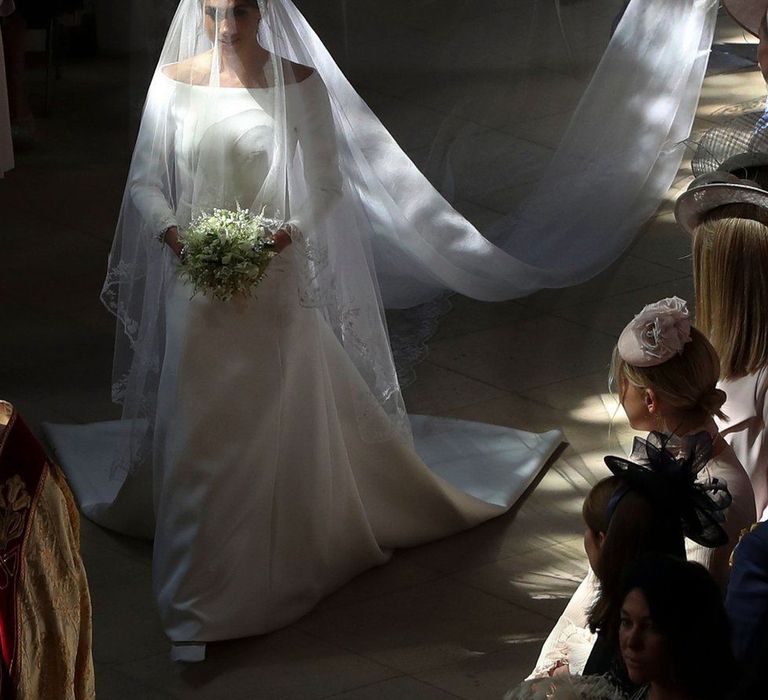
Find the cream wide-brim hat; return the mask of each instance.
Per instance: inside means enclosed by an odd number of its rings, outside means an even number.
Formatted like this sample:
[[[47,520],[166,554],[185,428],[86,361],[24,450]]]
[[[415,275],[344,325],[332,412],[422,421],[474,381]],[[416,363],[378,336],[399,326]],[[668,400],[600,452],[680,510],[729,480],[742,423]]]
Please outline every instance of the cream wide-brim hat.
[[[740,25],[754,36],[758,36],[760,25],[768,12],[768,0],[723,0],[723,5],[730,16]]]
[[[679,225],[690,234],[707,216],[712,211],[720,207],[731,204],[752,204],[766,211],[766,215],[768,219],[768,192],[749,180],[742,180],[727,172],[718,171],[697,177],[689,186],[686,192],[679,196],[675,208],[675,218]]]

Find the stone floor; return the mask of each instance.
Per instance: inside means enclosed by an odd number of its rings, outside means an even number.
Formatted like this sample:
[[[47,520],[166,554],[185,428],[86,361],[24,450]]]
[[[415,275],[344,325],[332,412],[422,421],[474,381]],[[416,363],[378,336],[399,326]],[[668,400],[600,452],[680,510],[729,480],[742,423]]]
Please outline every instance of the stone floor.
[[[530,671],[542,641],[585,570],[579,510],[588,486],[605,473],[601,456],[620,449],[629,434],[620,416],[614,418],[606,377],[610,351],[622,326],[644,304],[672,294],[692,299],[688,241],[676,228],[670,211],[675,195],[690,179],[686,163],[658,213],[618,263],[585,285],[491,305],[456,296],[406,397],[409,411],[510,425],[534,431],[562,427],[570,446],[515,512],[460,535],[396,554],[391,563],[355,579],[294,625],[264,637],[210,645],[208,661],[194,666],[172,665],[152,599],[150,575],[151,546],[83,522],[82,546],[94,607],[94,649],[99,697],[108,700],[299,698],[393,699],[496,698]],[[36,151],[19,155],[17,168],[0,185],[0,329],[0,395],[14,402],[36,428],[41,420],[86,422],[116,415],[108,397],[114,322],[96,301],[131,151],[130,124],[121,87],[127,67],[117,58],[67,66],[56,88],[52,116],[40,120],[41,141]],[[387,92],[387,77],[373,89],[360,77],[361,92],[406,147],[415,155],[429,142],[435,114],[410,92]],[[759,97],[766,89],[756,68],[712,72],[705,81],[695,129],[706,129],[719,107]],[[743,44],[747,40],[731,21],[721,15],[716,42]],[[430,4],[416,2],[400,37],[405,47],[422,27],[417,10]],[[358,40],[381,41],[368,24],[354,29]],[[546,141],[547,122],[539,134]]]

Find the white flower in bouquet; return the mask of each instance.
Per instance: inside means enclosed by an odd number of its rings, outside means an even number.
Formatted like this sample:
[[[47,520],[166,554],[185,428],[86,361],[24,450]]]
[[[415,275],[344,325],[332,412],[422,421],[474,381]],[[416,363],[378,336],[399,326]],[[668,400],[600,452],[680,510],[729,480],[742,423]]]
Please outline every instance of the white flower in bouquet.
[[[209,213],[203,213],[195,219],[181,237],[183,245],[181,276],[192,283],[195,293],[200,292],[225,302],[235,296],[250,296],[264,277],[271,259],[276,255],[271,230],[280,226],[277,221],[264,217],[264,208],[258,215],[238,206],[237,210],[215,209]]]
[[[564,674],[552,677],[542,678],[525,681],[504,696],[504,700],[625,700],[626,695],[607,678],[603,676],[585,676]]]

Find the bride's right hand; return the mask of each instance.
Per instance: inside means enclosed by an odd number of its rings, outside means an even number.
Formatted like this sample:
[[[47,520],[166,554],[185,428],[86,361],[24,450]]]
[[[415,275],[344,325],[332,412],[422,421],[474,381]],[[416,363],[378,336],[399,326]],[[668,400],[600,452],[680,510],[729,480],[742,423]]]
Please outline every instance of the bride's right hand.
[[[164,243],[170,247],[176,255],[180,258],[182,252],[183,246],[179,239],[178,227],[172,226],[165,231],[163,238]]]

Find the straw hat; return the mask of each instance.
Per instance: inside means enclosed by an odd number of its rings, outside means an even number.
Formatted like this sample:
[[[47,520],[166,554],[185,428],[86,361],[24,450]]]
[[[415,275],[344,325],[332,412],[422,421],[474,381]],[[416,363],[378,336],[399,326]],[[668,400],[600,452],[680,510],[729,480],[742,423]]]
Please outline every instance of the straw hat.
[[[697,177],[685,192],[679,196],[675,208],[675,217],[679,225],[690,234],[706,217],[713,210],[726,205],[739,203],[755,205],[765,211],[768,219],[768,192],[750,180],[743,180],[730,173],[718,171]]]

